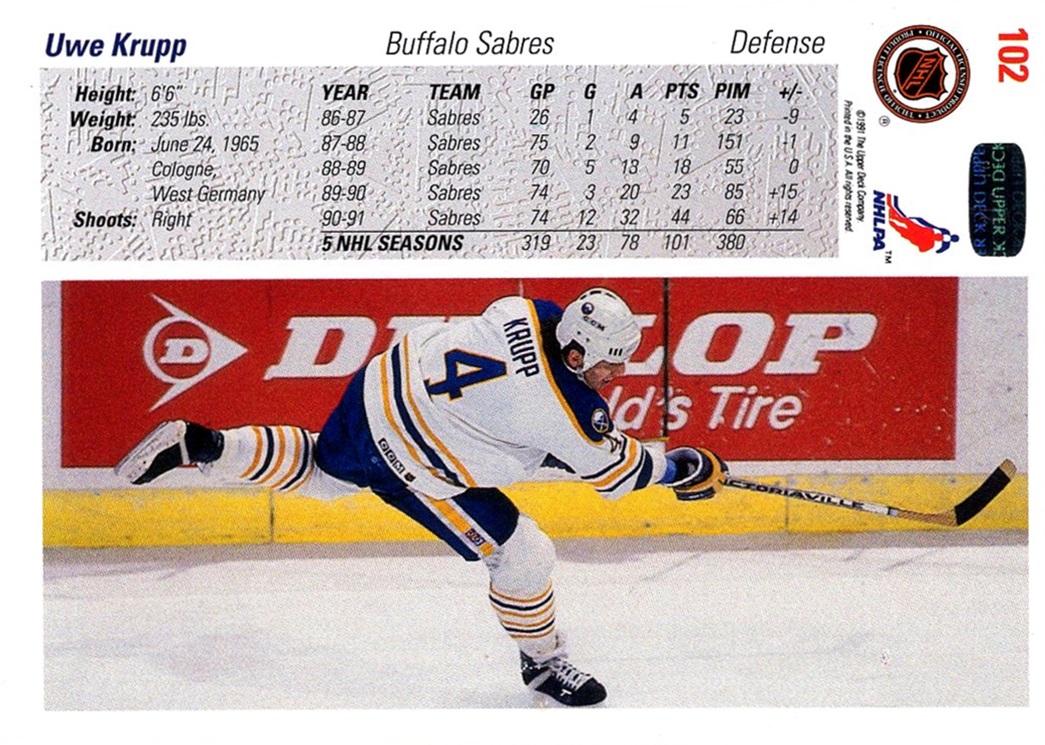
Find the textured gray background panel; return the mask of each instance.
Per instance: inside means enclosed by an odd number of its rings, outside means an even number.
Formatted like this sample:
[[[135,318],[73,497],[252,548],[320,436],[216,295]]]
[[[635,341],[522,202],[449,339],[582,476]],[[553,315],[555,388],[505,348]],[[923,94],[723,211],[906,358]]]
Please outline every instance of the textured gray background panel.
[[[44,259],[179,259],[536,257],[837,256],[837,69],[830,65],[760,65],[756,66],[559,66],[316,68],[57,69],[42,71],[42,244]],[[478,99],[431,100],[432,84],[478,84]],[[367,85],[366,100],[324,101],[324,85]],[[73,125],[83,115],[135,115],[128,126]],[[86,101],[83,92],[122,91],[131,101]],[[74,226],[79,215],[128,222],[129,226]],[[478,116],[478,123],[433,125],[429,116]],[[476,140],[474,150],[433,150],[451,138]],[[479,173],[432,175],[451,161]],[[187,142],[190,152],[156,152],[161,142]],[[534,84],[556,86],[546,98],[532,98]],[[428,242],[456,246],[458,250],[417,250]],[[218,202],[200,198],[215,191],[235,196]],[[727,174],[727,160],[742,158],[741,171]],[[346,123],[354,110],[364,110],[362,123]],[[211,174],[170,173],[209,166]],[[249,149],[225,148],[244,136]],[[184,191],[185,202],[160,189]],[[414,249],[384,250],[405,241]],[[715,95],[718,85],[739,85]],[[594,98],[583,93],[594,82]]]

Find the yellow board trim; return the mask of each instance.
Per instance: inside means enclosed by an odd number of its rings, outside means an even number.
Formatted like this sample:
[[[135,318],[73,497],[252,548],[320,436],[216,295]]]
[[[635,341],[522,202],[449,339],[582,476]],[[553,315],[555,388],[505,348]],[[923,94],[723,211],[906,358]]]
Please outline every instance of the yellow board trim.
[[[43,546],[122,546],[310,542],[342,542],[435,540],[426,530],[368,492],[328,502],[267,490],[128,489],[104,491],[49,490],[43,493]],[[952,529],[736,490],[726,490],[712,500],[682,503],[665,487],[650,487],[612,502],[601,499],[588,484],[554,482],[523,484],[505,490],[522,511],[533,517],[550,536],[562,538],[762,533],[783,531],[800,533]],[[926,512],[946,510],[981,483],[983,475],[850,475],[805,477],[758,477],[766,482],[845,495],[853,499],[882,502]],[[1009,486],[977,517],[958,530],[1028,530],[1028,475],[1018,473]]]
[[[45,491],[43,502],[43,546],[98,547],[164,545],[229,544],[249,544],[269,542],[272,536],[271,521],[272,512],[269,492],[258,490],[204,490],[127,489],[98,492],[74,491]]]

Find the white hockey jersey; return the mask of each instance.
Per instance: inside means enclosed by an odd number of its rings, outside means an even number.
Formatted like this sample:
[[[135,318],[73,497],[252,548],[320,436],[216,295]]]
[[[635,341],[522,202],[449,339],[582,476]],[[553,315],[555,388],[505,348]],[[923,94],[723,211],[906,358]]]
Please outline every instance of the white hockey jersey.
[[[562,314],[560,308],[549,302],[510,296],[494,302],[481,316],[448,324],[429,324],[409,331],[400,342],[367,364],[363,398],[372,437],[387,466],[415,490],[435,498],[450,498],[469,488],[505,486],[531,478],[549,454],[606,497],[615,498],[659,480],[665,471],[664,455],[615,429],[604,400],[563,364],[553,333],[549,339],[542,337],[542,321],[549,330]]]

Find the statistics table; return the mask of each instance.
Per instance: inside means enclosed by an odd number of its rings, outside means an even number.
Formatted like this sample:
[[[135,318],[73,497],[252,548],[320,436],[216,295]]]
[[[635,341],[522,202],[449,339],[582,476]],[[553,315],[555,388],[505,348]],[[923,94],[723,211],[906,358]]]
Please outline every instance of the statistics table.
[[[504,257],[837,256],[837,68],[827,65],[666,66],[497,66],[481,67],[50,69],[42,71],[42,248],[47,260],[92,259],[425,258]]]

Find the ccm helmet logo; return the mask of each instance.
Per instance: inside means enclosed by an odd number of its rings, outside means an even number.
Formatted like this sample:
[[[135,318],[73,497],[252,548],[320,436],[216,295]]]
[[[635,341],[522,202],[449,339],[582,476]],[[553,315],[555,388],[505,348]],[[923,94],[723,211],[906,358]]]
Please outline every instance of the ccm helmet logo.
[[[601,331],[605,331],[606,326],[595,319],[586,315],[582,317],[584,322],[596,329]]]
[[[603,323],[592,317],[591,315],[596,310],[592,302],[586,302],[581,305],[581,319],[587,324],[600,331],[605,331],[606,327]]]

